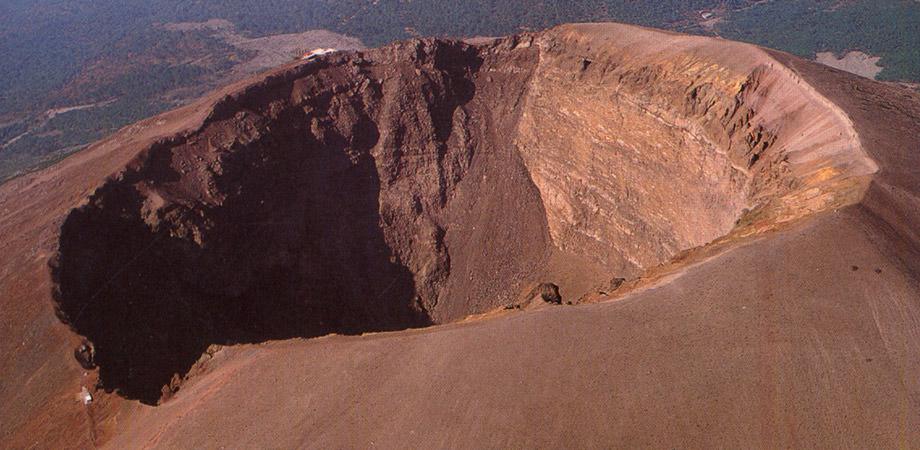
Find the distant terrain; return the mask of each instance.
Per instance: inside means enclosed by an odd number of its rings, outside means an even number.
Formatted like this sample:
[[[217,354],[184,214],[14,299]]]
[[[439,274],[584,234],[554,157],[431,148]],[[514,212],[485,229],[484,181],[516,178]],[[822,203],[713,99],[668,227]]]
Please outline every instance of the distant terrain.
[[[617,21],[757,43],[813,59],[822,53],[824,62],[843,61],[835,66],[883,80],[913,83],[920,81],[920,5],[916,0],[788,0],[545,0],[398,1],[394,0],[226,0],[215,2],[184,2],[176,0],[9,0],[0,5],[0,149],[0,181],[53,162],[134,121],[183,104],[214,87],[292,59],[314,47],[355,48],[380,45],[396,40],[429,35],[458,37],[495,36],[546,28],[562,22]],[[854,51],[866,55],[857,61],[846,60]]]
[[[567,24],[539,32],[466,42],[433,38],[413,39],[359,52],[331,52],[289,64],[209,92],[190,104],[133,124],[61,162],[0,185],[0,449],[163,448],[916,448],[920,438],[920,222],[920,93],[831,68],[813,60],[744,43],[613,23]],[[212,36],[229,46],[260,51],[237,21],[167,21],[162,28]],[[74,110],[54,109],[51,120],[108,106],[100,100]]]

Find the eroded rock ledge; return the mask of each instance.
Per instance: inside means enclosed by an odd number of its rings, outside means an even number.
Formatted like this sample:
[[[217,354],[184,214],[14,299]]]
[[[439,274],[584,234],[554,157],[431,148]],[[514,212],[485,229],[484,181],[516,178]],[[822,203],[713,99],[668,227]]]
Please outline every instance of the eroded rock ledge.
[[[212,99],[212,112],[200,127],[153,142],[66,219],[53,269],[58,316],[94,344],[101,386],[133,399],[155,404],[210,345],[397,329],[446,322],[508,304],[542,281],[557,282],[566,298],[575,298],[614,279],[635,277],[684,250],[705,244],[741,228],[758,229],[859,200],[876,165],[866,157],[846,116],[764,52],[743,44],[706,45],[706,38],[688,37],[661,48],[645,29],[584,24],[502,39],[475,46],[453,41],[417,40],[365,52],[340,53],[285,67]]]

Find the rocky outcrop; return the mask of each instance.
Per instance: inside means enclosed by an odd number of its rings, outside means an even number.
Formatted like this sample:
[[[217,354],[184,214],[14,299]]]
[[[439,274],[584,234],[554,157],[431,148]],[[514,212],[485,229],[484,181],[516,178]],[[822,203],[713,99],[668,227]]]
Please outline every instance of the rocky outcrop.
[[[784,68],[747,45],[726,42],[721,53],[706,52],[707,39],[686,37],[676,45],[661,49],[641,31],[634,34],[610,33],[601,23],[565,27],[538,39],[541,52],[515,141],[542,196],[555,246],[589,256],[605,267],[617,267],[620,273],[633,276],[674,256],[679,251],[703,245],[729,233],[740,222],[783,222],[856,199],[865,187],[865,176],[876,171],[874,163],[861,152],[859,141],[845,116]]]
[[[61,230],[59,253],[52,266],[59,317],[92,343],[102,387],[154,404],[210,345],[398,329],[446,322],[511,303],[527,287],[541,280],[558,280],[561,297],[576,299],[613,279],[632,278],[682,252],[735,232],[746,232],[852,202],[861,195],[874,165],[863,153],[845,116],[760,50],[728,42],[720,53],[689,37],[662,51],[636,33],[599,33],[595,25],[579,25],[472,46],[453,41],[417,40],[365,52],[338,53],[291,65],[217,96],[203,124],[150,144],[68,216]]]

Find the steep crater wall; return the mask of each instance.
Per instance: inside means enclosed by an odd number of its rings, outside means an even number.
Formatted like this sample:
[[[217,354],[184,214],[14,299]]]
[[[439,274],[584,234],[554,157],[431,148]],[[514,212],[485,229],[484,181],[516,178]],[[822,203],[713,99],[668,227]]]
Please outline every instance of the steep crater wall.
[[[399,329],[445,322],[516,302],[538,282],[557,282],[566,300],[575,300],[619,277],[631,278],[687,249],[706,244],[743,226],[784,221],[847,202],[861,194],[863,176],[875,169],[862,155],[846,119],[757,49],[738,44],[727,53],[712,52],[706,39],[678,37],[672,45],[655,47],[639,28],[624,34],[596,33],[586,24],[477,45],[431,40],[406,42],[373,51],[333,55],[283,68],[214,100],[213,111],[202,127],[151,144],[66,219],[53,269],[58,316],[92,344],[101,387],[153,405],[172,390],[209,345]]]

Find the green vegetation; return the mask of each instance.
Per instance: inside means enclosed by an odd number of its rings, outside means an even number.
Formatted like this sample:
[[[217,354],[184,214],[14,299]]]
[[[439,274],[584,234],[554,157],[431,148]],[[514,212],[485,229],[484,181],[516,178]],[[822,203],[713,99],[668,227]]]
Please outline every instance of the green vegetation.
[[[113,103],[85,109],[72,111],[60,114],[51,119],[41,128],[30,132],[14,143],[1,150],[3,156],[0,160],[0,182],[9,178],[26,171],[52,163],[73,152],[80,149],[86,144],[101,139],[126,124],[132,123],[153,115],[165,109],[168,105],[135,98],[124,98]],[[0,136],[7,140],[26,131],[24,125],[20,124],[15,127],[15,131],[0,128]]]
[[[169,0],[6,0],[0,3],[0,121],[0,145],[30,129],[30,134],[0,150],[0,180],[102,136],[122,126],[177,104],[172,100],[186,98],[219,81],[236,62],[250,58],[206,30],[169,32],[161,25],[178,22],[200,22],[217,17],[235,23],[239,32],[253,37],[323,28],[359,38],[371,47],[415,36],[494,36],[544,28],[565,22],[618,21],[694,33],[710,33],[784,50],[809,58],[821,51],[859,50],[881,58],[881,79],[920,82],[920,3],[915,0],[468,0],[225,0],[203,1]],[[105,107],[71,112],[41,124],[44,110],[114,100]],[[712,11],[722,19],[714,30],[701,27],[700,11]],[[31,116],[29,124],[16,121]]]
[[[787,51],[808,58],[813,58],[816,52],[829,51],[840,53],[850,50],[858,50],[871,55],[882,57],[880,63],[884,68],[878,78],[886,80],[920,81],[920,2],[912,0],[856,1],[850,2],[803,0],[788,0],[765,3],[746,10],[733,13],[719,28],[724,37],[758,44]]]

